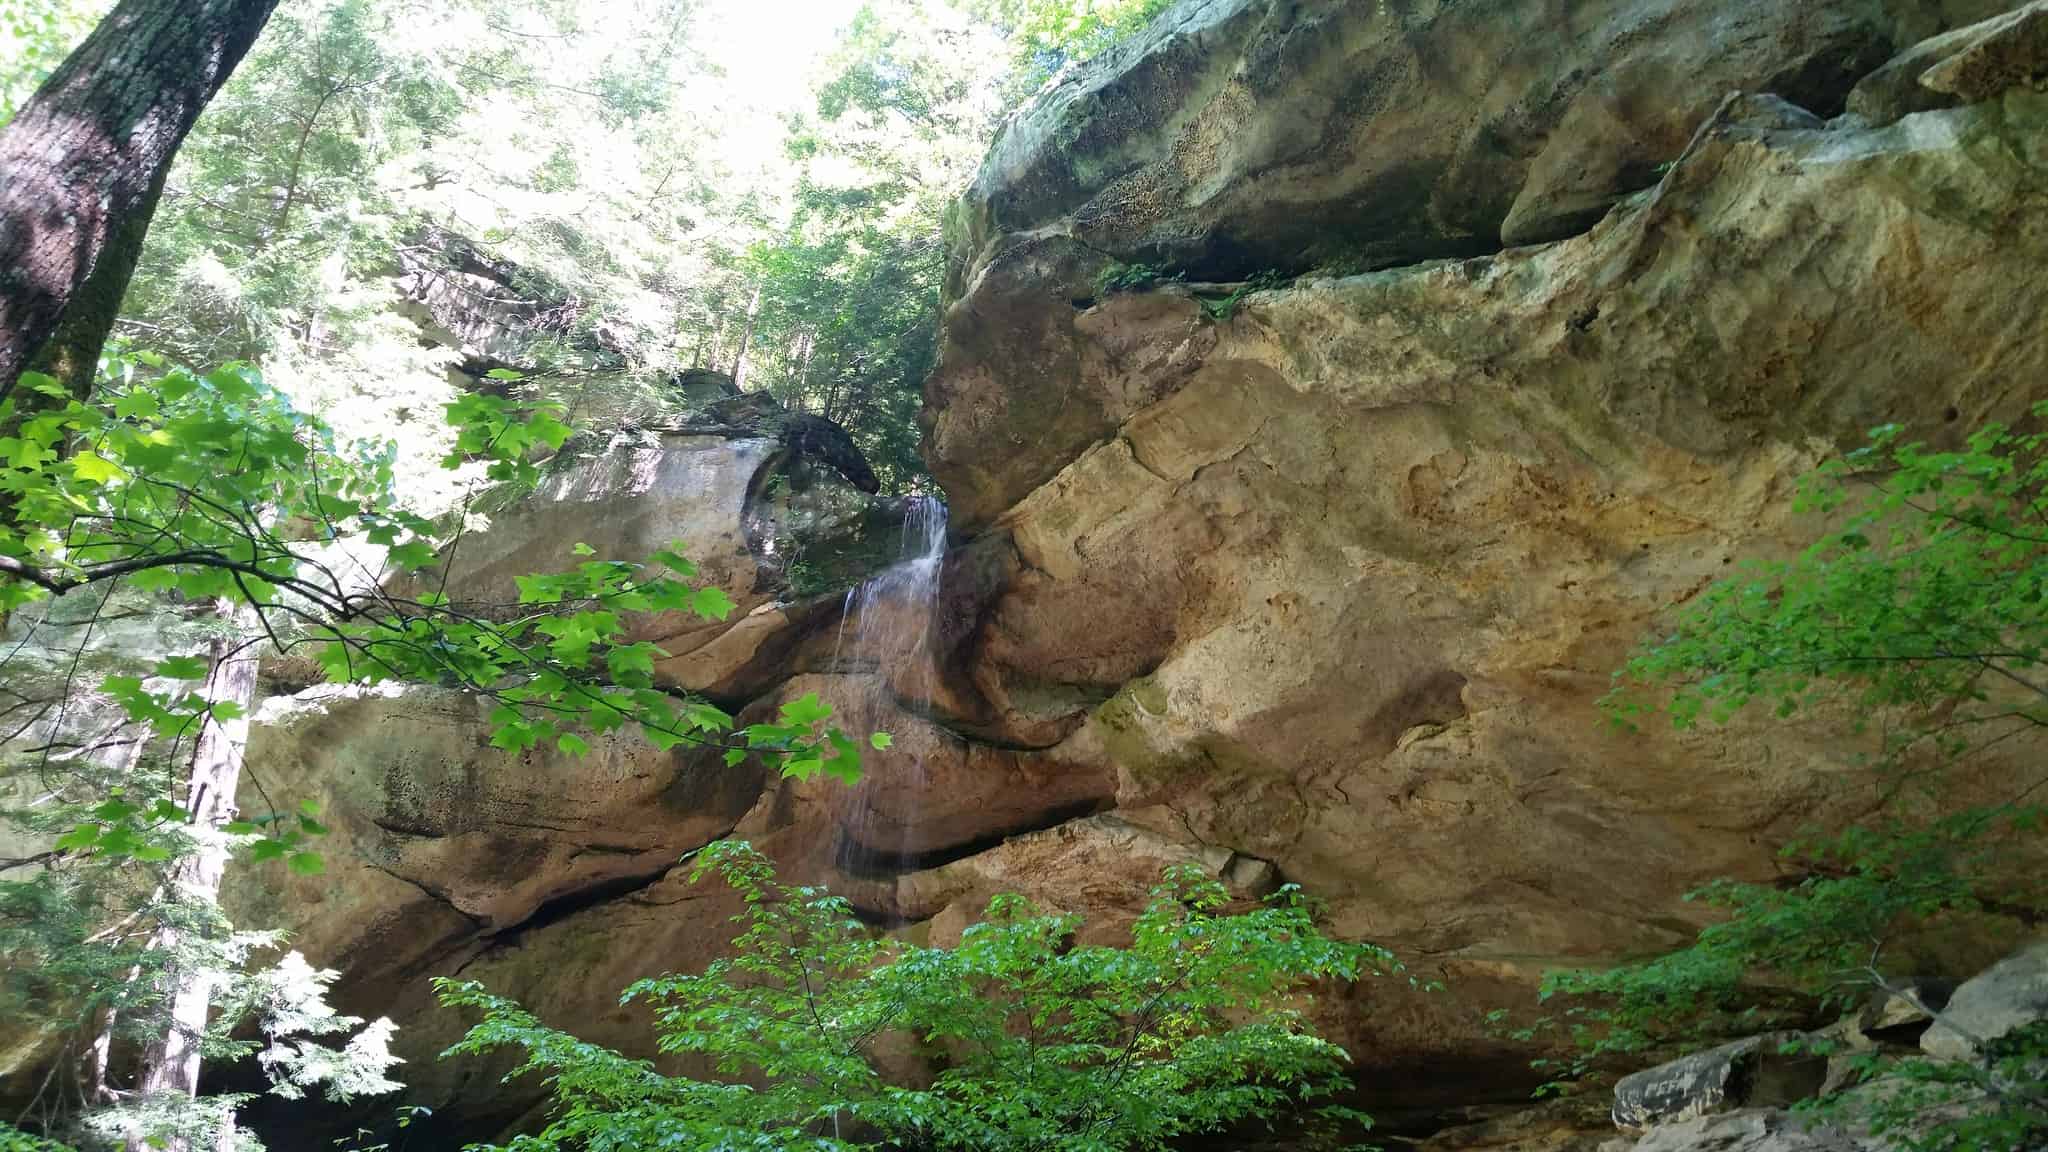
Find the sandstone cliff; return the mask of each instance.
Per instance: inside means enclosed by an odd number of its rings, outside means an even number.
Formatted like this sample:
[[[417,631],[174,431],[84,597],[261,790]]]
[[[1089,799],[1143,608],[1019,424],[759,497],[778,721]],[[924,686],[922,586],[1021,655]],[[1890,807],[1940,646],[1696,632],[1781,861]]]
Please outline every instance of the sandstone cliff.
[[[742,608],[724,628],[646,626],[674,654],[662,675],[746,711],[814,690],[924,766],[913,778],[879,756],[858,796],[608,740],[582,762],[491,750],[474,703],[430,690],[273,701],[250,755],[268,787],[323,799],[338,829],[331,872],[240,903],[299,917],[302,945],[350,973],[344,1001],[401,1016],[415,1084],[474,1133],[515,1121],[531,1101],[495,1087],[496,1069],[432,1063],[461,1025],[429,1010],[426,976],[462,971],[597,1041],[644,1049],[643,1026],[612,999],[627,981],[708,956],[730,909],[683,883],[675,858],[719,835],[748,836],[801,878],[829,881],[882,923],[943,941],[994,891],[1019,890],[1114,933],[1166,861],[1199,860],[1249,893],[1284,877],[1328,901],[1337,929],[1390,946],[1450,991],[1367,986],[1322,1008],[1360,1063],[1362,1103],[1421,1133],[1528,1091],[1527,1052],[1489,1034],[1485,1011],[1521,1001],[1542,967],[1634,955],[1684,940],[1698,922],[1679,894],[1713,875],[1767,876],[1773,846],[1801,824],[1856,803],[1840,724],[1681,735],[1614,731],[1595,706],[1626,647],[1730,564],[1801,540],[1788,485],[1816,459],[1882,421],[1934,437],[2023,410],[2048,368],[2048,107],[2035,57],[1994,38],[1915,43],[2012,7],[1987,0],[1612,0],[1484,4],[1189,0],[1132,43],[1060,82],[1008,125],[957,213],[941,365],[926,389],[927,457],[956,514],[933,639],[938,676],[913,680],[846,640],[843,599],[800,597],[768,577],[746,526],[770,441],[671,435],[599,457],[493,527],[456,582],[549,566],[576,539],[615,548],[686,538]]]

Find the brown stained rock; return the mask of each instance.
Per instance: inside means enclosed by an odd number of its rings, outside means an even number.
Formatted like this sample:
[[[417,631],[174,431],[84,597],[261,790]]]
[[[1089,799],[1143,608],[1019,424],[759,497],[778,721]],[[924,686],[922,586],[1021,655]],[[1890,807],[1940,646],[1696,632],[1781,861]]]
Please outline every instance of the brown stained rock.
[[[696,763],[682,752],[661,752],[632,734],[590,735],[590,751],[580,758],[545,746],[514,754],[488,745],[490,702],[466,693],[417,686],[401,690],[322,688],[265,703],[252,736],[240,808],[247,814],[264,814],[272,797],[314,802],[332,833],[319,846],[330,867],[320,877],[266,877],[263,886],[232,886],[230,895],[253,922],[299,921],[298,944],[314,956],[356,955],[366,926],[425,895],[461,919],[414,924],[407,949],[368,956],[380,970],[401,970],[439,948],[517,928],[555,900],[611,885],[660,875],[682,854],[722,835],[753,807],[765,784],[759,767],[717,768]]]
[[[1183,374],[1144,366],[1156,356],[1202,359],[1190,303],[1168,318],[1120,297],[1073,316],[1059,303],[1090,304],[1097,275],[1118,264],[1155,266],[1196,279],[1236,280],[1259,272],[1373,268],[1554,240],[1590,227],[1624,196],[1652,186],[1731,90],[1772,92],[1824,116],[1837,110],[1859,77],[1917,39],[2006,9],[2005,0],[1601,0],[1563,5],[1534,0],[1485,5],[1211,0],[1177,6],[1131,43],[1076,71],[1007,123],[949,224],[950,268],[939,367],[926,385],[926,457],[964,530],[984,525],[1122,424],[1134,408],[1169,393]],[[1140,329],[1114,341],[1085,332],[1091,324]]]
[[[1173,364],[1174,386],[999,515],[1021,571],[987,613],[973,678],[988,700],[1030,700],[1033,732],[1051,731],[1064,687],[1080,726],[1054,750],[1066,760],[1115,766],[1119,812],[1154,811],[1175,835],[1264,859],[1329,902],[1341,930],[1416,953],[1534,970],[1557,959],[1638,954],[1684,940],[1698,921],[1677,896],[1710,876],[1767,870],[1771,845],[1840,802],[1855,743],[1838,716],[1696,733],[1616,730],[1597,707],[1623,654],[1665,611],[1749,556],[1783,554],[1814,530],[1790,510],[1791,483],[1827,452],[1890,420],[1937,438],[2024,410],[2047,376],[2048,224],[2039,216],[2048,97],[2015,91],[2003,102],[1932,113],[1887,129],[1822,129],[1769,99],[1730,101],[1659,184],[1580,238],[1490,258],[1300,283],[1252,295],[1196,362]],[[1440,1031],[1434,1052],[1482,1043]]]
[[[819,862],[844,871],[889,873],[914,869],[917,860],[964,854],[1000,841],[1004,836],[1046,827],[1106,806],[1117,788],[1113,771],[1099,762],[1073,762],[1053,755],[970,743],[925,717],[904,710],[883,680],[872,674],[796,676],[741,714],[742,724],[769,719],[780,704],[812,692],[835,709],[833,722],[854,733],[888,732],[892,741],[888,750],[864,750],[864,777],[855,787],[824,779],[796,787],[814,808],[817,821],[808,831],[818,842]],[[878,913],[915,919],[892,907],[878,907]]]
[[[961,261],[949,297],[966,298],[975,277],[1019,236],[1065,222],[1075,240],[1118,260],[1164,264],[1199,278],[1226,279],[1272,266],[1290,271],[1344,257],[1380,265],[1494,249],[1511,214],[1514,242],[1554,239],[1593,222],[1617,196],[1653,183],[1655,166],[1675,158],[1698,123],[1732,90],[1772,91],[1825,114],[1834,111],[1858,77],[1912,41],[2007,8],[1997,0],[1824,0],[1797,4],[1698,0],[1604,0],[1563,6],[1531,0],[1485,6],[1214,0],[1177,6],[1132,42],[1067,77],[1007,124],[956,217],[953,238]]]
[[[1062,235],[1020,237],[977,283],[976,296],[948,311],[941,331],[946,362],[928,381],[921,419],[926,435],[925,453],[959,526],[982,526],[1007,504],[1054,475],[1060,463],[1112,432],[1125,418],[1174,390],[1214,340],[1195,301],[1181,296],[1124,293],[1096,302],[1094,278],[1106,262]]]
[[[2048,3],[2035,2],[2009,15],[1980,23],[1956,34],[1944,48],[1941,59],[1919,76],[1922,87],[1967,103],[1992,99],[2015,87],[2038,88],[2048,75]]]

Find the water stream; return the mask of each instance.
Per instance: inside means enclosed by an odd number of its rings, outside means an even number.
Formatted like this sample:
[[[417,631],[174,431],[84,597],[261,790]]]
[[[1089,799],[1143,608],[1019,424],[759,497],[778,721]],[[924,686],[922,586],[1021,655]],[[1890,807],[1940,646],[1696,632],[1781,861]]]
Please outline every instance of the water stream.
[[[848,730],[888,729],[890,719],[905,714],[899,700],[914,707],[930,699],[936,680],[933,625],[947,538],[947,507],[937,498],[918,496],[908,500],[895,564],[847,592],[831,667],[837,672],[862,671],[848,678],[850,697],[834,702]],[[917,816],[925,786],[927,740],[900,732],[892,749],[867,753],[867,770],[845,809],[838,852],[840,867],[852,872],[891,870],[918,855]]]

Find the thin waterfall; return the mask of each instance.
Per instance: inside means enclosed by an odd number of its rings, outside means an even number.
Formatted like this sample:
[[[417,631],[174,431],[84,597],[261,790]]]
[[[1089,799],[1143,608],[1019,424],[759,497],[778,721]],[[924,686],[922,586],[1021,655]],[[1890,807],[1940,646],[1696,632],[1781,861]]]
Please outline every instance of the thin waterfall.
[[[886,729],[891,717],[904,715],[898,701],[920,709],[936,687],[933,624],[947,539],[947,507],[935,497],[908,497],[896,564],[847,592],[832,668],[843,673],[852,665],[873,671],[847,680],[860,685],[851,698],[835,702],[848,727],[867,724]],[[867,771],[855,789],[842,822],[840,865],[858,871],[887,866],[915,856],[918,808],[925,785],[925,739],[899,739],[891,749],[867,754]]]

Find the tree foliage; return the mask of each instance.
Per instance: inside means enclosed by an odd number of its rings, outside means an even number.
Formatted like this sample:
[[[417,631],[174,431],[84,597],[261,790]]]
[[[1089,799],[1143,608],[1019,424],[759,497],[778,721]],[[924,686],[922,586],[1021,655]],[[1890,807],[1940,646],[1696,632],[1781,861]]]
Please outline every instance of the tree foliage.
[[[204,726],[238,718],[245,705],[207,690],[213,658],[174,652],[151,663],[95,650],[91,635],[117,592],[142,603],[237,604],[256,621],[249,633],[213,638],[228,650],[312,648],[335,683],[420,682],[451,684],[495,700],[493,743],[515,752],[545,741],[578,755],[588,733],[634,726],[657,746],[723,747],[728,764],[758,754],[793,775],[859,776],[860,749],[813,696],[786,704],[778,719],[745,727],[705,701],[664,691],[652,679],[659,648],[627,637],[629,614],[673,610],[722,619],[732,608],[723,591],[690,583],[695,571],[679,544],[643,561],[586,558],[571,570],[520,577],[516,605],[456,604],[425,572],[459,537],[465,518],[427,518],[399,502],[389,447],[339,445],[333,431],[241,365],[199,375],[148,357],[116,357],[89,401],[45,378],[23,377],[52,404],[22,416],[0,401],[0,420],[16,430],[0,440],[0,604],[54,628],[72,603],[83,609],[75,652],[59,645],[39,678],[24,642],[9,653],[5,711],[11,755],[0,778],[0,819],[49,847],[24,861],[36,870],[0,879],[0,999],[8,1019],[50,1030],[83,1080],[38,1095],[42,1126],[126,1138],[141,1130],[182,1147],[214,1147],[242,1099],[117,1088],[93,1049],[163,1033],[168,1002],[181,987],[207,989],[218,1011],[201,1050],[216,1060],[257,1054],[281,1096],[319,1086],[331,1096],[388,1090],[387,1024],[364,1025],[326,1011],[319,994],[331,979],[292,957],[266,964],[282,938],[230,924],[212,891],[180,882],[179,863],[220,846],[253,865],[319,873],[320,812],[310,804],[210,823],[188,802],[194,745]],[[529,488],[540,475],[535,459],[570,434],[549,407],[478,394],[448,405],[454,436],[446,467],[478,469],[497,490]],[[256,1020],[269,1041],[257,1049],[230,1036],[239,1021]],[[112,728],[79,725],[111,711]],[[338,1047],[317,1039],[347,1033]]]
[[[699,855],[692,880],[714,872],[746,902],[730,955],[695,975],[667,975],[633,985],[622,1000],[651,1005],[662,1052],[696,1055],[718,1071],[718,1081],[665,1075],[652,1065],[576,1040],[474,982],[441,981],[442,1001],[482,1015],[451,1055],[474,1056],[510,1049],[525,1057],[517,1073],[546,1075],[557,1103],[548,1128],[505,1145],[508,1152],[578,1149],[864,1148],[1162,1150],[1187,1137],[1253,1121],[1321,1120],[1329,1130],[1366,1120],[1329,1100],[1348,1085],[1343,1050],[1314,1033],[1301,995],[1312,981],[1346,982],[1399,967],[1381,948],[1329,940],[1315,924],[1312,904],[1288,887],[1254,910],[1231,912],[1224,887],[1191,866],[1170,869],[1124,947],[1074,944],[1079,918],[1043,912],[1017,896],[998,897],[955,949],[928,948],[876,936],[857,922],[845,901],[814,888],[781,885],[764,857],[743,843],[720,843]],[[890,1036],[913,1038],[936,1073],[918,1087],[891,1082],[876,1055]]]
[[[1021,96],[1070,65],[1083,61],[1109,48],[1146,25],[1171,4],[1172,0],[953,0],[956,4],[1001,28],[1011,45],[1015,60],[1011,91]]]
[[[6,34],[0,41],[0,126],[12,119],[14,112],[87,32],[110,4],[112,0],[0,0],[0,30]]]
[[[1784,848],[1779,884],[1719,880],[1692,894],[1726,913],[1684,950],[1610,970],[1552,973],[1543,996],[1568,1008],[1538,1026],[1566,1025],[1581,1055],[1559,1071],[1581,1076],[1607,1058],[1766,1023],[1774,1006],[1795,1021],[1811,1004],[1842,1011],[1875,993],[1913,999],[1911,944],[1930,933],[1983,935],[2036,919],[2048,894],[2014,854],[2035,839],[2044,813],[2037,796],[2048,779],[2030,770],[2000,781],[1990,802],[1958,805],[1952,790],[1961,770],[2006,744],[2048,728],[2048,435],[1992,424],[1948,452],[1905,440],[1897,426],[1876,429],[1868,446],[1820,466],[1800,487],[1799,508],[1833,523],[1818,541],[1790,561],[1751,564],[1692,599],[1667,633],[1643,644],[1620,672],[1609,706],[1623,724],[1662,712],[1679,728],[1726,722],[1759,700],[1783,719],[1846,703],[1880,742],[1868,769],[1875,814],[1838,830],[1809,832]],[[1885,1091],[1833,1101],[1914,1149],[2003,1150],[2022,1134],[2048,1134],[2047,1037],[2035,1029],[1981,1048],[1980,1059],[1952,1064],[1867,1054],[1860,1074],[1887,1077]]]

